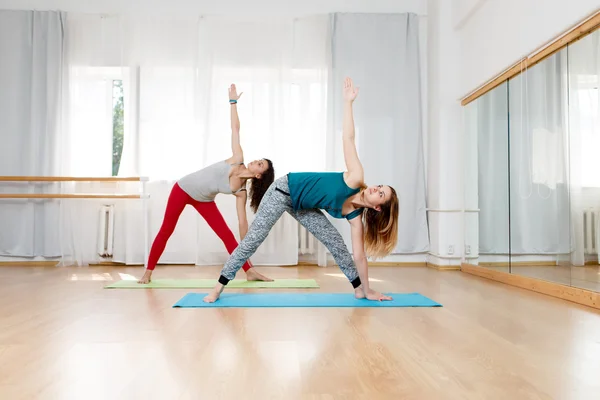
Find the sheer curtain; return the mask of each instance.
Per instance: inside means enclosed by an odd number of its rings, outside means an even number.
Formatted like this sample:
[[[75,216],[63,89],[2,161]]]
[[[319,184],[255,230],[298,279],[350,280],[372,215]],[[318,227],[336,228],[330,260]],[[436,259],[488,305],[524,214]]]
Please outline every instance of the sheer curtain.
[[[511,254],[516,255],[530,254],[562,257],[571,253],[568,181],[568,156],[567,91],[567,64],[566,51],[562,50],[509,81],[510,165],[511,178],[510,183],[510,228]]]
[[[127,67],[123,62],[123,25],[120,17],[68,13],[65,28],[65,39],[62,118],[64,122],[61,137],[61,156],[64,162],[61,168],[61,175],[70,176],[103,177],[112,176],[114,82],[124,82],[126,87],[125,115],[127,124],[130,114],[129,94],[130,81]],[[98,246],[100,240],[101,208],[106,205],[114,207],[116,217],[115,230],[115,255],[121,243],[118,236],[122,229],[127,229],[120,220],[133,200],[93,199],[61,199],[60,235],[62,260],[63,265],[80,265],[100,261]],[[74,193],[137,193],[136,184],[119,183],[70,182],[62,185],[64,191]],[[143,246],[139,254],[143,254]],[[137,233],[143,237],[142,232]]]
[[[504,83],[478,99],[472,107],[476,107],[477,133],[477,142],[478,200],[479,216],[479,253],[484,254],[509,255],[509,228],[510,224],[509,215],[509,143],[508,84]]]
[[[125,134],[119,176],[149,176],[149,237],[153,239],[161,224],[168,195],[175,181],[180,177],[231,155],[231,134],[227,88],[232,82],[244,93],[238,105],[241,124],[241,137],[246,162],[265,157],[273,161],[277,177],[293,170],[324,168],[327,125],[326,105],[328,70],[328,16],[279,19],[244,19],[224,17],[197,18],[153,17],[107,17],[71,14],[69,20],[69,50],[71,109],[69,120],[74,131],[83,117],[95,122],[86,135],[94,135],[94,142],[81,141],[73,135],[72,169],[105,176],[110,165],[109,148],[112,138],[106,124],[111,122],[106,113],[111,106],[105,95],[113,80],[122,79],[125,96]],[[187,207],[160,261],[164,263],[193,263],[204,265],[224,263],[228,256],[225,247],[194,209]],[[129,263],[143,263],[143,218],[141,202],[136,201],[115,202],[115,244],[113,260]],[[276,225],[268,238],[251,260],[256,264],[297,264],[297,223],[286,214]],[[235,199],[231,196],[217,196],[217,205],[235,235],[239,238]],[[97,210],[104,202],[98,202],[97,208],[86,208],[86,221],[97,228]],[[70,216],[71,222],[84,211],[72,204]],[[73,244],[86,233],[70,232]],[[250,224],[255,217],[248,206],[248,218]],[[79,253],[93,256],[93,247]],[[96,231],[87,227],[87,234],[92,235]]]
[[[572,231],[574,246],[571,262],[578,267],[586,262],[584,230],[592,231],[590,224],[596,223],[596,232],[600,232],[600,221],[584,220],[584,209],[600,209],[600,160],[598,156],[600,149],[600,32],[596,31],[588,36],[568,46],[569,91],[570,185]],[[596,234],[596,250],[600,247],[600,238]]]
[[[66,21],[62,13],[21,13],[21,26],[13,14],[5,14],[1,28],[13,33],[22,29],[22,39],[0,41],[0,46],[15,57],[10,63],[2,63],[2,98],[3,133],[11,149],[21,146],[37,153],[15,161],[12,149],[2,159],[6,174],[57,174],[75,176],[149,176],[147,190],[151,195],[148,211],[150,242],[159,229],[171,186],[182,176],[231,155],[227,87],[234,82],[243,93],[239,107],[246,162],[263,157],[273,160],[277,178],[291,171],[338,170],[344,166],[341,145],[340,83],[345,75],[352,75],[363,88],[356,110],[359,150],[367,172],[367,182],[386,182],[397,188],[401,203],[401,230],[397,253],[425,252],[428,246],[425,212],[425,183],[423,161],[417,16],[411,15],[337,15],[332,21],[329,15],[294,18],[163,16],[117,16],[68,13]],[[23,213],[21,231],[2,237],[2,250],[11,254],[61,256],[65,264],[97,261],[100,208],[113,205],[115,213],[114,260],[132,264],[145,263],[142,202],[137,200],[101,200],[85,199],[42,203],[55,208],[52,215],[35,214],[33,202],[13,202],[11,210]],[[229,256],[221,242],[194,209],[187,208],[160,262],[175,263],[219,264]],[[285,214],[251,260],[256,264],[288,265],[298,263],[297,222]],[[122,155],[117,169],[113,162],[113,112],[117,86],[123,90],[124,128]],[[68,183],[54,189],[68,192],[137,193],[139,185],[120,183]],[[233,196],[217,196],[217,204],[235,235],[239,237]],[[29,72],[35,85],[48,95],[20,99],[31,91],[17,91]],[[31,137],[18,138],[14,131],[39,134],[43,130],[47,141],[31,147]],[[59,231],[51,233],[38,229],[39,218],[52,218]],[[14,170],[15,162],[36,166]],[[27,125],[31,115],[36,116],[33,129]],[[33,238],[34,233],[45,237],[45,242]],[[250,224],[255,217],[248,208]],[[36,40],[28,42],[31,31]],[[17,103],[23,110],[12,110]],[[346,223],[341,232],[349,233]]]
[[[585,229],[591,234],[590,224],[595,223],[598,230],[598,221],[584,220],[584,210],[600,208],[600,181],[598,173],[600,166],[597,156],[600,145],[600,105],[598,87],[600,83],[600,32],[596,32],[574,43],[510,80],[508,89],[504,84],[477,100],[478,119],[479,204],[481,209],[479,230],[481,253],[509,254],[509,242],[511,256],[530,255],[551,257],[558,262],[577,266],[584,265],[586,257]],[[510,221],[507,202],[510,170]],[[508,149],[508,132],[510,132],[510,149]]]
[[[359,96],[354,104],[354,114],[358,152],[365,171],[366,184],[388,184],[396,189],[400,204],[398,243],[393,253],[420,253],[429,251],[429,243],[427,223],[421,99],[421,70],[419,54],[418,16],[411,14],[335,14],[332,19],[333,29],[332,47],[333,71],[330,82],[331,128],[328,146],[328,167],[333,170],[345,170],[342,143],[342,97],[341,90],[344,76],[350,76],[360,88]],[[344,221],[334,221],[351,249],[349,224]]]
[[[57,151],[60,142],[61,82],[63,63],[63,33],[65,14],[60,12],[15,11],[0,11],[0,141],[0,175],[55,175],[59,169],[62,159]],[[0,256],[33,258],[38,257],[54,258],[61,255],[59,237],[56,231],[60,213],[58,201],[48,200],[2,199],[0,203]],[[1,183],[0,188],[2,192],[42,193],[56,191],[58,185],[51,183]]]
[[[238,107],[242,128],[241,132],[246,161],[265,157],[273,161],[277,178],[291,171],[311,169],[323,169],[325,165],[326,121],[326,103],[328,71],[328,18],[324,16],[302,18],[276,19],[253,18],[249,19],[214,17],[201,19],[199,26],[199,91],[202,95],[202,135],[205,141],[202,146],[207,162],[213,162],[230,154],[229,109],[227,105],[227,87],[234,81],[239,90],[244,92]],[[256,264],[295,265],[298,259],[297,221],[285,213],[251,260]],[[197,257],[197,264],[211,264],[224,262],[228,255],[219,248],[218,240],[206,225],[201,225],[198,232],[202,240]],[[217,203],[229,225],[238,229],[233,198],[222,196]],[[253,212],[248,211],[250,225],[254,218]]]

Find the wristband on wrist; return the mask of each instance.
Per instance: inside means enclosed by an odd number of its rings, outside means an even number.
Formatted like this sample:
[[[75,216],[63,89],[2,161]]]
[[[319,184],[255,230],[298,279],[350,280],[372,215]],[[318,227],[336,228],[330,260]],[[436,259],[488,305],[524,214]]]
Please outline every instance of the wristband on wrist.
[[[230,104],[237,104],[237,100],[233,100],[231,99],[229,100]]]

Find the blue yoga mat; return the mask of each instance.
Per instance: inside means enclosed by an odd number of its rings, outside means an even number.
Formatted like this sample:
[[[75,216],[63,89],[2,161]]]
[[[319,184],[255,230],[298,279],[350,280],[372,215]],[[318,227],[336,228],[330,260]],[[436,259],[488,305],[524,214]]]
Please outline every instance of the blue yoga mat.
[[[390,301],[371,301],[364,299],[356,299],[352,293],[338,293],[332,294],[320,293],[316,294],[302,293],[222,293],[218,301],[214,303],[206,303],[202,300],[208,293],[188,293],[175,304],[173,308],[248,308],[271,307],[393,307],[440,307],[442,305],[417,293],[395,293],[387,294],[394,299]]]

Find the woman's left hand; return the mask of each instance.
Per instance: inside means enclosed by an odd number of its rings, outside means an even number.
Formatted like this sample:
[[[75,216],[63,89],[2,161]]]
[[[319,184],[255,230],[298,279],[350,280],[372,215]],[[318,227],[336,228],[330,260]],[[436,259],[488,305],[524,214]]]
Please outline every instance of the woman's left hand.
[[[238,96],[237,91],[235,84],[231,84],[230,88],[229,89],[229,99],[232,100],[236,100],[236,101],[240,98],[243,93],[242,91]]]

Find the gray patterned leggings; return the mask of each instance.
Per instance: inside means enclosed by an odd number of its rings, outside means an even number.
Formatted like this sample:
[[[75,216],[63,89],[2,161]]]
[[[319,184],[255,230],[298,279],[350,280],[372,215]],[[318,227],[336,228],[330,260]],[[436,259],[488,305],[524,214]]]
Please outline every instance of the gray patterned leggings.
[[[262,199],[255,219],[252,223],[246,235],[228,259],[221,272],[219,282],[224,285],[234,278],[236,274],[243,265],[256,251],[268,235],[271,229],[284,212],[288,212],[321,242],[327,247],[342,271],[355,288],[361,285],[357,270],[352,257],[340,234],[322,212],[317,209],[293,211],[289,192],[288,179],[286,175],[276,180],[269,188]]]

